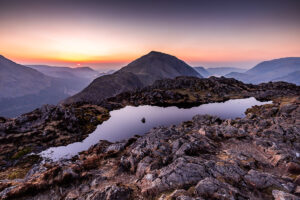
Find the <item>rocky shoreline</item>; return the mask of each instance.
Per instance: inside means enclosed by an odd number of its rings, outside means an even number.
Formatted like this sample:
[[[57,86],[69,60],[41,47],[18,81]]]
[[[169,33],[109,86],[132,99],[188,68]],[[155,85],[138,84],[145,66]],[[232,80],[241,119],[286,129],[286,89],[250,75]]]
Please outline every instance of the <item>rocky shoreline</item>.
[[[103,141],[84,152],[78,157],[68,161],[36,165],[28,174],[24,180],[1,181],[0,187],[5,188],[0,194],[3,199],[19,198],[24,199],[159,199],[281,199],[299,199],[300,191],[300,144],[299,140],[300,128],[300,96],[279,99],[272,104],[257,106],[247,110],[247,116],[241,119],[231,120],[222,120],[216,117],[201,115],[196,116],[190,121],[184,122],[177,126],[155,128],[145,135],[113,144]]]
[[[77,104],[52,107],[47,106],[15,119],[0,118],[1,150],[10,152],[1,153],[1,165],[0,198],[5,199],[126,199],[248,199],[298,199],[300,192],[300,92],[300,88],[295,85],[281,82],[256,85],[244,84],[233,79],[219,78],[200,79],[187,77],[181,77],[171,80],[157,81],[154,85],[132,92],[126,92],[101,102],[97,105]],[[100,123],[109,118],[109,111],[129,105],[142,105],[146,104],[163,106],[174,105],[186,107],[206,103],[223,101],[234,98],[244,98],[252,96],[264,100],[273,100],[273,105],[257,106],[247,110],[247,118],[232,120],[222,120],[218,118],[209,116],[196,116],[190,121],[171,127],[160,127],[153,129],[146,135],[113,144],[103,141],[69,161],[40,164],[38,159],[28,163],[25,159],[30,158],[28,150],[19,155],[18,162],[7,163],[9,157],[18,156],[20,144],[32,144],[36,151],[51,146],[58,146],[82,140],[89,133]],[[45,137],[42,132],[47,127],[51,127],[53,132],[46,142],[40,139]],[[19,177],[12,172],[17,168],[26,168],[26,172]],[[38,142],[43,145],[39,147]]]
[[[261,101],[267,101],[275,99],[278,97],[297,95],[300,93],[300,87],[293,84],[282,82],[272,82],[260,84],[259,85],[245,84],[243,82],[230,78],[220,77],[222,78],[211,77],[206,79],[202,79],[191,77],[178,77],[174,79],[170,79],[158,80],[151,86],[146,87],[142,89],[122,93],[111,98],[108,98],[100,103],[99,105],[108,109],[115,108],[120,108],[129,105],[137,106],[141,105],[174,106],[187,108],[207,103],[218,102],[223,102],[230,99],[235,99],[253,97]]]
[[[0,122],[0,179],[7,178],[23,178],[32,165],[33,164],[40,161],[39,156],[30,153],[38,153],[46,149],[51,146],[60,146],[82,140],[91,132],[95,130],[96,126],[109,118],[109,111],[103,108],[95,105],[65,106],[56,106],[46,105],[41,108],[13,119],[8,119],[2,118],[2,122]]]

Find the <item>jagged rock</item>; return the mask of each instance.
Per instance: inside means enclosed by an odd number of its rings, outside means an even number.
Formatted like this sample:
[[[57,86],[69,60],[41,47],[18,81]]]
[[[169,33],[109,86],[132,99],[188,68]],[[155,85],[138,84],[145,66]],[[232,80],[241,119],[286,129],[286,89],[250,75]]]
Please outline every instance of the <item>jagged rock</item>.
[[[131,196],[132,189],[131,189],[127,187],[122,187],[114,185],[112,185],[104,188],[104,190],[95,192],[91,198],[89,199],[92,200],[126,200],[130,199],[130,194]]]
[[[108,146],[105,151],[107,152],[114,151],[114,152],[118,152],[124,149],[127,143],[128,142],[117,142],[119,143],[115,143]]]
[[[239,191],[227,183],[223,183],[213,178],[209,177],[202,180],[196,185],[195,190],[196,195],[198,195],[203,197],[206,199],[235,199],[235,196],[238,192]]]
[[[175,188],[183,187],[186,185],[194,184],[205,177],[210,176],[207,172],[204,164],[198,163],[196,159],[187,157],[183,157],[177,159],[172,163],[166,167],[161,169],[160,172],[155,180],[150,182],[144,178],[144,183],[140,186],[144,189],[142,189],[142,193],[146,194],[155,195],[164,190]],[[148,187],[144,187],[144,185],[149,185]]]
[[[277,190],[273,190],[272,193],[273,196],[275,200],[299,200],[300,198],[300,197],[298,197],[294,195],[281,191]]]
[[[195,198],[193,198],[188,196],[187,191],[182,189],[177,189],[179,190],[175,190],[169,195],[164,194],[160,196],[159,200],[166,200],[170,199],[183,200],[191,200]]]
[[[248,173],[244,178],[246,182],[254,187],[254,188],[263,189],[270,187],[272,187],[283,188],[281,184],[276,177],[273,176],[267,173],[264,173],[253,170],[250,170]]]
[[[190,121],[168,127],[157,127],[150,130],[147,134],[116,143],[102,141],[70,160],[42,164],[28,165],[24,162],[24,166],[28,172],[25,179],[15,178],[17,173],[23,172],[20,164],[1,172],[0,176],[13,178],[0,183],[0,192],[2,198],[37,199],[110,199],[123,197],[129,199],[236,199],[263,199],[296,197],[300,195],[297,176],[300,151],[299,135],[300,129],[300,97],[290,95],[299,95],[298,87],[281,83],[270,83],[257,86],[253,85],[247,85],[231,79],[215,78],[201,80],[192,78],[181,77],[174,80],[159,81],[152,86],[136,91],[121,94],[102,103],[101,106],[112,109],[128,105],[139,105],[144,104],[161,105],[166,102],[170,105],[194,105],[198,103],[217,101],[223,101],[232,95],[236,98],[252,96],[273,100],[273,104],[253,107],[247,110],[247,117],[240,119],[223,120],[219,118],[206,115],[197,115]],[[94,111],[101,108],[99,106],[90,109],[91,105],[77,105],[73,107],[45,107],[42,112],[38,110],[18,120],[8,119],[5,123],[5,141],[31,141],[25,138],[39,139],[40,134],[26,131],[30,129],[37,131],[43,126],[43,138],[48,138],[47,143],[41,149],[46,148],[51,142],[56,141],[56,134],[60,134],[69,138],[69,132],[72,128],[72,123],[79,123],[80,117],[73,118],[74,113],[83,111],[82,116],[89,115],[88,111]],[[12,162],[1,156],[15,148],[13,144],[6,145],[4,141],[0,146],[0,160],[7,162],[20,163],[21,159]],[[61,130],[69,129],[67,131],[56,133],[58,126],[50,124],[61,120],[62,124]],[[204,98],[200,93],[207,89],[211,96]],[[95,120],[95,116],[90,115],[87,120]],[[17,150],[24,150],[24,147],[18,147]],[[168,96],[174,96],[171,102]],[[67,140],[60,144],[68,144]],[[69,119],[68,123],[63,121]]]
[[[95,188],[99,186],[103,181],[107,180],[107,177],[103,176],[102,176],[95,178],[91,183],[91,187]]]

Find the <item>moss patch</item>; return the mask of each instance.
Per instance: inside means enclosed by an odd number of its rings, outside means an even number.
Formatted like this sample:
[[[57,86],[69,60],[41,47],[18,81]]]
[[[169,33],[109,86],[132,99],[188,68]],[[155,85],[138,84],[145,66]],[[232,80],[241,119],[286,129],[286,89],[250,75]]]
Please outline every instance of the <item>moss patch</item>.
[[[31,147],[26,147],[21,150],[15,153],[12,157],[13,161],[14,160],[18,159],[31,152],[32,152],[32,151]]]

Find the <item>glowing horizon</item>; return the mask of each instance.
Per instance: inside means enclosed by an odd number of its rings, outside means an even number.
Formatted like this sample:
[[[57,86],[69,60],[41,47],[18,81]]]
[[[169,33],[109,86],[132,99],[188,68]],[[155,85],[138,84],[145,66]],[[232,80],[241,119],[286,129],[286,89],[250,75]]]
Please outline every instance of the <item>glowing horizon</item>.
[[[62,3],[58,1],[45,2],[30,0],[25,4],[12,0],[1,0],[0,5],[0,54],[20,64],[42,64],[68,66],[87,65],[96,68],[118,68],[153,50],[164,52],[175,56],[194,66],[202,65],[206,67],[228,66],[249,68],[262,61],[283,57],[300,57],[300,15],[297,11],[299,7],[299,2],[291,0],[285,1],[275,0],[271,6],[267,3],[252,2],[245,5],[233,0],[230,1],[229,5],[220,3],[216,6],[208,1],[191,1],[190,5],[183,5],[178,1],[163,3],[159,2],[149,3],[134,1],[114,5],[98,1],[90,1],[86,3],[79,1],[66,1]]]

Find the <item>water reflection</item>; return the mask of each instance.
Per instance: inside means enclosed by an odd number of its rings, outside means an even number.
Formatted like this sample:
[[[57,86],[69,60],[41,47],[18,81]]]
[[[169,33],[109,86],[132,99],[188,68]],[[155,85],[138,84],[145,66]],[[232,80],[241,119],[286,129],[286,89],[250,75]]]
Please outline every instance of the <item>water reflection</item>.
[[[127,106],[119,110],[110,111],[111,118],[100,125],[98,125],[97,129],[81,142],[72,143],[66,146],[57,147],[53,147],[40,153],[42,156],[54,160],[58,160],[62,158],[69,158],[75,155],[82,151],[86,150],[91,146],[99,142],[99,140],[107,140],[113,142],[129,138],[137,134],[141,135],[149,131],[151,128],[159,126],[169,126],[173,124],[177,124],[183,121],[191,120],[194,115],[201,114],[208,114],[218,116],[223,119],[231,118],[244,117],[246,109],[256,105],[262,105],[272,102],[261,102],[252,97],[251,98],[230,100],[222,103],[213,103],[205,104],[187,109],[174,107],[164,107],[150,106],[148,105],[135,107],[131,106]]]

